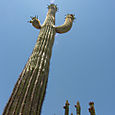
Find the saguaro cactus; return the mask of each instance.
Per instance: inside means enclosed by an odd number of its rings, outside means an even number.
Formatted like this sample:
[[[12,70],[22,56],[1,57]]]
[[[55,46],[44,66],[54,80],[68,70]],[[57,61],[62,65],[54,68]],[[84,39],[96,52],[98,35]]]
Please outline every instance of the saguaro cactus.
[[[53,4],[52,4],[48,6],[48,12],[45,20],[43,24],[41,25],[40,26],[40,21],[36,18],[38,17],[31,17],[32,19],[33,20],[29,21],[35,28],[40,29],[39,35],[34,49],[33,50],[32,54],[29,59],[22,72],[14,88],[10,98],[4,110],[3,115],[40,115],[43,102],[46,90],[48,78],[49,68],[50,60],[52,51],[52,47],[54,42],[55,33],[63,33],[68,31],[71,29],[74,18],[74,15],[70,14],[67,15],[65,21],[66,22],[62,25],[57,27],[55,27],[55,14],[57,10],[57,6]]]
[[[67,102],[69,101],[67,100],[64,107],[65,111],[65,115],[69,115],[69,105],[71,105]]]
[[[96,115],[94,106],[94,102],[90,102],[89,104],[90,108],[88,109],[90,113],[90,115]],[[81,115],[81,107],[79,102],[78,100],[76,106],[75,104],[76,111],[76,115]],[[69,105],[70,105],[68,101],[69,100],[67,100],[64,107],[65,111],[65,114],[63,115],[69,115]],[[73,115],[73,113],[70,114]]]

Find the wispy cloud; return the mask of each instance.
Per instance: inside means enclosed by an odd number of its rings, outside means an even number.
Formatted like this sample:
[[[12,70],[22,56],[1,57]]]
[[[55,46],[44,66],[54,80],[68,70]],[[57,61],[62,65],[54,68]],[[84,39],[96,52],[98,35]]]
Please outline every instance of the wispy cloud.
[[[50,0],[50,3],[54,3],[56,1],[54,0]]]

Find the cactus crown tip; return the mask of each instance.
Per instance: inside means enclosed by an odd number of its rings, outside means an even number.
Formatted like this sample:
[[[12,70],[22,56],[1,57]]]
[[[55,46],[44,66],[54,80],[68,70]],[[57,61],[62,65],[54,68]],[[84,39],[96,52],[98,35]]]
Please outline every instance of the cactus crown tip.
[[[48,9],[55,9],[57,11],[58,10],[57,5],[53,4],[49,4],[51,5],[48,5]]]
[[[89,104],[90,106],[95,104],[93,103],[95,102],[90,102]]]
[[[66,105],[70,105],[67,99],[66,101]]]
[[[75,19],[75,15],[73,14],[68,14],[67,13],[66,18],[71,18],[73,21]]]

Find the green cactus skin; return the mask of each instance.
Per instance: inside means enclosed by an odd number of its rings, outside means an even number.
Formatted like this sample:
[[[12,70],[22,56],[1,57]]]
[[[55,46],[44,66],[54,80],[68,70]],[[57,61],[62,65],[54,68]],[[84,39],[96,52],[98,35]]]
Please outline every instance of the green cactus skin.
[[[39,35],[35,46],[33,50],[32,54],[26,64],[15,86],[7,104],[4,110],[3,115],[40,115],[43,102],[46,91],[47,84],[48,78],[49,68],[51,55],[52,53],[52,49],[56,32],[61,33],[63,33],[69,30],[70,30],[73,21],[70,20],[72,20],[69,16],[66,20],[63,26],[55,27],[55,14],[57,10],[57,6],[53,4],[52,4],[48,6],[48,12],[45,20],[43,24],[41,26],[39,20],[35,17],[34,16],[30,22],[35,28],[40,29]],[[70,22],[68,21],[69,19],[70,21]]]

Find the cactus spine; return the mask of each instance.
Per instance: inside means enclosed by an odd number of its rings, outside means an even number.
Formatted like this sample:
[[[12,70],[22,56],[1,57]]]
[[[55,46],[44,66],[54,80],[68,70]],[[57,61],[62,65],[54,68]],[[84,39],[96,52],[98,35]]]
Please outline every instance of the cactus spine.
[[[22,72],[14,88],[10,98],[4,110],[3,115],[40,115],[43,102],[46,90],[48,78],[49,68],[50,60],[52,51],[52,47],[54,42],[55,33],[63,33],[69,31],[72,25],[72,24],[74,17],[71,13],[71,15],[67,15],[66,18],[65,22],[62,26],[56,27],[55,26],[55,14],[57,10],[57,6],[53,4],[52,4],[48,6],[48,12],[45,20],[43,24],[44,25],[40,25],[40,22],[37,17],[31,17],[32,19],[33,20],[29,21],[35,28],[40,29],[40,32],[38,37],[37,42],[33,50],[32,54],[29,59]]]

